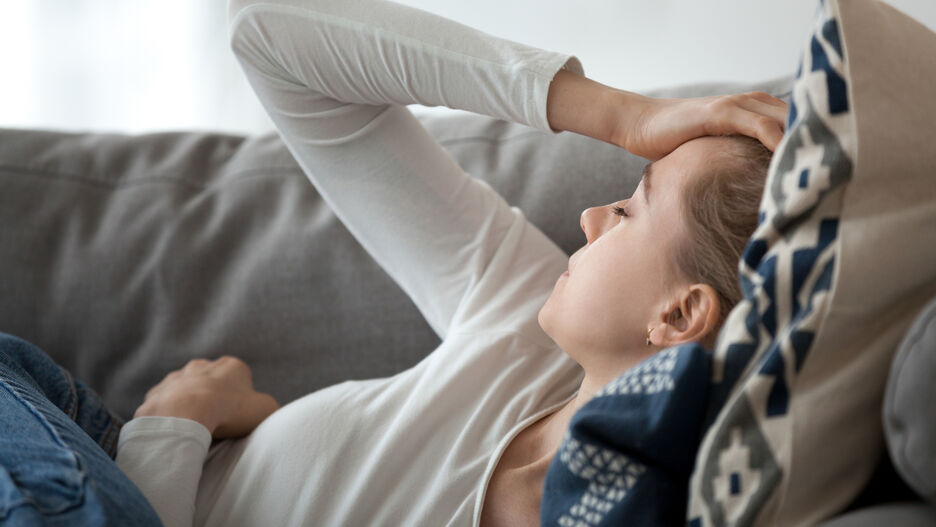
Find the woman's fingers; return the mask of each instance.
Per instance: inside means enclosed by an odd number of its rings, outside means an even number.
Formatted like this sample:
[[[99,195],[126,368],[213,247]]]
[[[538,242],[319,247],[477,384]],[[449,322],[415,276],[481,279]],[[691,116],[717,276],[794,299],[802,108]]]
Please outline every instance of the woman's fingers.
[[[783,135],[783,122],[773,117],[737,106],[721,109],[707,121],[706,134],[711,135],[743,134],[757,139],[772,151],[775,151]]]
[[[229,355],[225,355],[213,360],[201,358],[191,359],[186,364],[180,371],[193,375],[205,375],[218,378],[231,377],[235,378],[239,381],[251,384],[252,378],[252,373],[249,366],[241,359],[237,357]]]
[[[183,370],[190,371],[200,371],[207,367],[211,365],[212,361],[207,359],[202,358],[190,359],[183,368]]]
[[[216,360],[216,365],[218,369],[219,376],[229,376],[246,385],[252,387],[252,372],[248,364],[240,358],[228,355],[224,355]]]
[[[732,95],[721,97],[712,106],[717,114],[719,110],[732,113],[733,108],[740,108],[772,119],[782,125],[785,121],[788,110],[788,105],[781,100],[768,95],[757,92]]]
[[[770,150],[775,151],[783,136],[783,132],[782,125],[774,119],[757,113],[739,109],[739,112],[743,112],[746,114],[738,119],[744,119],[749,124],[745,134],[756,138]]]
[[[709,106],[710,112],[706,125],[706,133],[713,135],[741,134],[756,138],[774,152],[783,136],[788,106],[785,102],[762,92],[753,92],[748,94],[742,94],[719,97],[714,99]]]
[[[779,125],[775,124],[767,125],[767,129],[761,133],[764,137],[761,141],[771,152],[775,152],[784,135],[784,129]]]
[[[759,101],[776,106],[787,108],[788,104],[781,99],[761,91],[759,92],[750,92],[743,94]]]
[[[219,439],[244,436],[248,434],[270,415],[280,408],[278,402],[269,394],[257,392],[241,395],[236,401],[228,401],[233,405],[235,418],[228,419],[218,425],[214,432],[213,437]]]
[[[781,124],[785,123],[786,118],[788,111],[788,105],[781,100],[773,98],[767,101],[752,97],[739,99],[739,106],[750,111],[770,117]]]

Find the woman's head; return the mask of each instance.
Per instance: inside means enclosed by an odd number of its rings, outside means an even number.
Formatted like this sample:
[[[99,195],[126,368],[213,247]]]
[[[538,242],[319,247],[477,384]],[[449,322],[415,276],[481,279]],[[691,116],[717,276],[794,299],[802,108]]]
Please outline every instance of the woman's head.
[[[725,316],[741,297],[737,277],[737,264],[747,240],[757,225],[758,209],[771,153],[756,140],[740,136],[702,137],[685,143],[665,157],[649,165],[631,198],[584,210],[580,219],[587,243],[569,259],[569,274],[560,278],[538,317],[541,326],[560,346],[583,366],[602,370],[614,375],[663,347],[696,340],[711,348]],[[645,346],[649,333],[653,346]]]
[[[723,158],[707,177],[687,180],[682,192],[683,211],[686,220],[687,236],[676,248],[674,258],[677,266],[690,280],[711,285],[720,298],[719,326],[742,297],[738,279],[738,262],[749,238],[757,226],[760,202],[772,153],[757,140],[744,136],[733,136],[734,148],[728,148],[722,154]]]

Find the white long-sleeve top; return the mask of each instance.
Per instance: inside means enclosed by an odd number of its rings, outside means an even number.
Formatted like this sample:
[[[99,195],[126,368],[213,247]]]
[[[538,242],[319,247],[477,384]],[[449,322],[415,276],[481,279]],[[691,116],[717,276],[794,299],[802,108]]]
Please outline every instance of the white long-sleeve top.
[[[519,431],[572,399],[582,379],[582,370],[541,330],[536,317],[568,263],[568,256],[487,184],[466,174],[403,105],[448,106],[522,123],[551,134],[545,106],[549,84],[560,68],[584,73],[578,58],[497,38],[424,11],[381,0],[279,0],[268,2],[232,0],[229,5],[230,44],[248,79],[296,161],[347,228],[412,299],[443,342],[415,367],[388,378],[346,382],[310,394],[278,409],[245,438],[212,442],[207,428],[192,420],[170,417],[141,417],[125,423],[119,438],[117,462],[150,501],[166,525],[255,526],[309,525],[408,526],[478,525],[487,483],[505,447]]]

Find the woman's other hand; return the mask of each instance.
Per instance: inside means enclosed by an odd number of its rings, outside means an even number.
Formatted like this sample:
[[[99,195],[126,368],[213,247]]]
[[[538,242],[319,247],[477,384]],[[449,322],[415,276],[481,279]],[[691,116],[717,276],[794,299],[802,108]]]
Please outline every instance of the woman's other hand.
[[[233,356],[223,356],[215,360],[197,359],[189,361],[182,369],[171,372],[159,383],[146,393],[143,404],[134,412],[134,418],[145,416],[166,416],[192,419],[207,427],[215,439],[231,438],[247,435],[268,416],[278,409],[279,405],[273,397],[267,394],[256,392],[253,387],[251,370],[245,362]]]
[[[779,99],[762,92],[683,99],[653,98],[609,87],[586,77],[566,70],[559,70],[551,83],[547,97],[547,120],[554,130],[567,130],[620,146],[637,155],[654,160],[661,158],[689,140],[702,136],[740,134],[756,138],[772,150],[776,149],[783,135],[788,105]]]
[[[652,98],[630,93],[622,94],[620,114],[609,142],[622,147],[635,154],[654,160],[661,158],[683,143],[700,136],[739,134],[756,138],[771,150],[775,150],[783,136],[788,106],[785,102],[764,92],[752,92],[740,94],[683,99],[666,99]]]

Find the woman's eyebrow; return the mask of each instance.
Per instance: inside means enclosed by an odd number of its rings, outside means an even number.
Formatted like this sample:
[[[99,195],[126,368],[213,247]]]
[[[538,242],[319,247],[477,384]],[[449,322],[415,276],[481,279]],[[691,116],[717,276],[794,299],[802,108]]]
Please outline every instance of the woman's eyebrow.
[[[652,164],[652,162],[646,165],[643,170],[642,176],[642,180],[644,185],[644,193],[645,201],[649,207],[649,195],[651,188]]]

